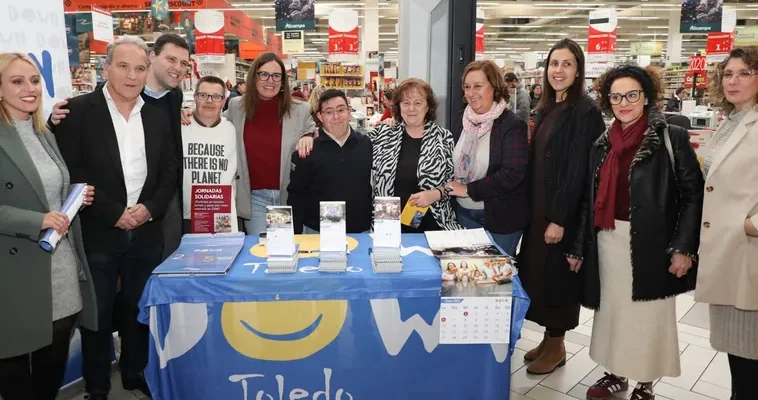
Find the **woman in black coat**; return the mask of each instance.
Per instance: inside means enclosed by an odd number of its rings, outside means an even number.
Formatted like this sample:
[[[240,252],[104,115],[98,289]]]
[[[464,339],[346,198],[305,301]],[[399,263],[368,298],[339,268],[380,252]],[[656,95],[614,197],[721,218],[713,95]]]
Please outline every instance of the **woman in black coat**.
[[[565,332],[579,325],[579,279],[572,270],[578,262],[578,256],[570,256],[570,247],[577,233],[577,225],[583,191],[586,182],[590,146],[605,128],[602,116],[592,99],[584,93],[584,55],[579,45],[567,38],[556,43],[549,53],[543,80],[546,84],[537,111],[534,135],[531,142],[529,174],[531,178],[531,222],[524,234],[518,261],[520,278],[532,302],[525,318],[546,327],[545,337],[538,347],[526,353],[525,359],[532,362],[527,371],[533,374],[547,374],[565,364],[566,355],[564,341]]]
[[[620,66],[609,71],[599,78],[599,103],[603,111],[616,117],[609,129],[595,142],[590,154],[589,182],[580,224],[585,227],[577,238],[575,253],[585,257],[579,274],[584,283],[580,302],[595,311],[589,357],[610,371],[587,390],[587,399],[605,399],[628,389],[628,378],[638,382],[630,398],[637,400],[654,400],[652,383],[665,376],[675,377],[681,374],[678,340],[675,295],[694,289],[696,271],[691,269],[697,258],[703,199],[703,177],[687,131],[677,126],[667,126],[663,115],[656,106],[661,81],[656,73],[636,66]]]

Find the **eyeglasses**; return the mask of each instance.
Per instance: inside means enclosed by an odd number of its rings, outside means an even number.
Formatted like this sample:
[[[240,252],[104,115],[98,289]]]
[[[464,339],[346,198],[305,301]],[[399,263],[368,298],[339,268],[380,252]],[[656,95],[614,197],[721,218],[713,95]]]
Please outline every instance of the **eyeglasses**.
[[[262,81],[266,81],[270,78],[275,82],[279,82],[283,79],[283,74],[281,73],[269,73],[264,71],[260,71],[256,73],[257,78]]]
[[[729,81],[736,76],[740,82],[747,82],[750,78],[754,76],[755,72],[754,70],[743,70],[736,73],[732,71],[724,71],[722,77],[723,81]]]
[[[213,102],[220,102],[224,100],[225,96],[217,94],[200,93],[196,93],[195,95],[199,101],[206,101],[210,99]]]
[[[340,107],[336,109],[329,109],[321,112],[321,114],[327,117],[328,118],[330,118],[336,115],[344,115],[350,110],[346,107]]]
[[[616,93],[612,93],[608,95],[610,103],[613,105],[617,105],[622,102],[624,98],[630,103],[635,103],[640,100],[644,91],[642,90],[631,90],[624,94]]]

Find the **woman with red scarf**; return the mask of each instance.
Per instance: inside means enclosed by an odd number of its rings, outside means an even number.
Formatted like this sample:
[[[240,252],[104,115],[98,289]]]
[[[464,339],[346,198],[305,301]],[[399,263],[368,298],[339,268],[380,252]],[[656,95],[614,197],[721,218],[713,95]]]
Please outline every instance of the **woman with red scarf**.
[[[675,296],[694,289],[703,199],[704,182],[697,157],[689,141],[688,132],[682,128],[667,125],[656,104],[661,89],[658,74],[635,66],[620,66],[607,72],[598,81],[600,109],[616,117],[610,127],[595,143],[590,154],[590,184],[582,218],[584,228],[575,245],[575,250],[585,257],[577,269],[584,283],[580,302],[595,311],[589,357],[609,371],[588,390],[587,398],[593,400],[607,399],[617,392],[627,392],[629,379],[639,382],[630,395],[632,400],[651,400],[655,398],[652,384],[663,376],[680,376],[680,369]]]

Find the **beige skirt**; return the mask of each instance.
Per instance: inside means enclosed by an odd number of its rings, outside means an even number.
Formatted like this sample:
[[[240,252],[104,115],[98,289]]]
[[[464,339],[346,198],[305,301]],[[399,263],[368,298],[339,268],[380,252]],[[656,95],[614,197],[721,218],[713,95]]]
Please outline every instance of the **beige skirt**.
[[[616,220],[614,231],[602,231],[598,234],[599,266],[601,293],[599,309],[594,314],[590,356],[596,362],[613,374],[641,382],[651,382],[665,376],[675,377],[681,375],[678,340],[675,296],[662,300],[632,302],[632,284],[633,280],[630,245],[630,222]]]

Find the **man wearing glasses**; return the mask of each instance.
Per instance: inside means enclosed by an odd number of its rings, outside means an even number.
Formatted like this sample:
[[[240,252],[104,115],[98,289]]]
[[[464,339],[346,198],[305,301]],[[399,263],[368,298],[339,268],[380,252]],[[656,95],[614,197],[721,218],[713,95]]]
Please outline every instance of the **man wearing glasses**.
[[[210,185],[217,190],[223,187],[230,187],[230,193],[224,201],[231,202],[231,213],[223,217],[233,223],[220,225],[214,220],[210,227],[215,233],[227,231],[238,232],[238,226],[235,199],[235,179],[237,168],[236,132],[232,123],[221,116],[226,98],[225,82],[216,76],[205,76],[198,81],[194,95],[195,107],[190,125],[182,126],[183,158],[183,233],[206,233],[205,229],[198,230],[191,227],[193,185]],[[221,225],[226,228],[218,230]]]
[[[288,203],[293,209],[295,233],[318,233],[320,221],[319,213],[321,201],[346,201],[346,233],[360,233],[370,230],[372,214],[372,189],[370,184],[372,161],[372,145],[368,137],[350,128],[351,110],[344,92],[336,89],[329,89],[320,96],[317,115],[323,125],[309,155],[302,159],[297,151],[292,154],[290,182],[288,186]]]

